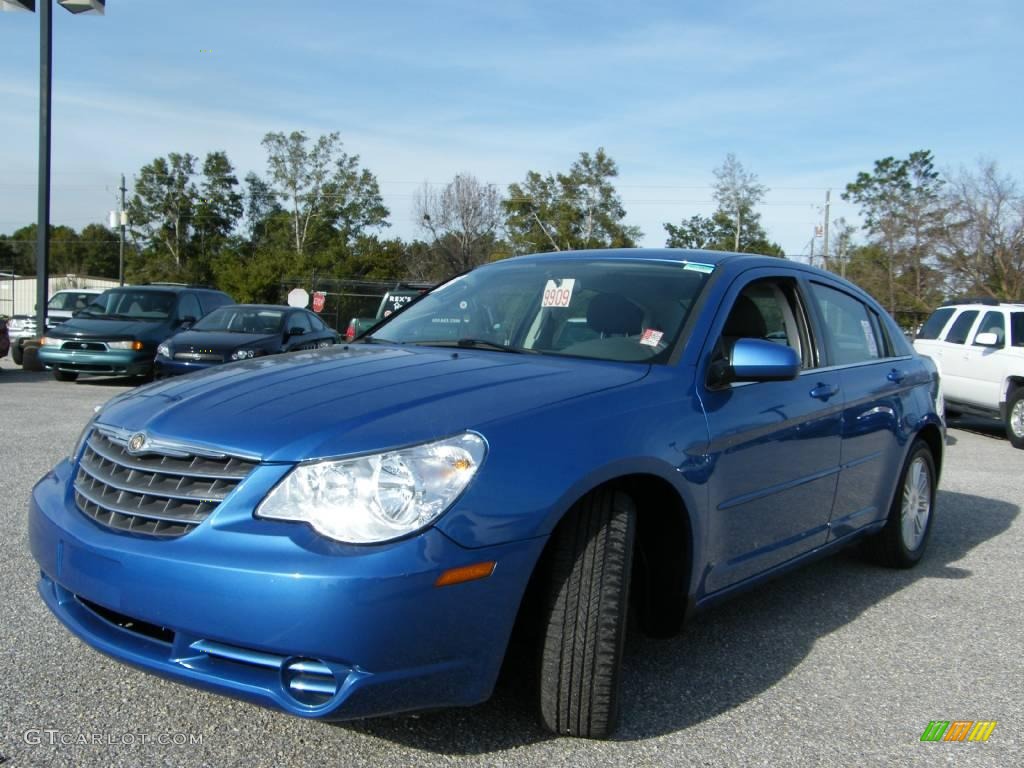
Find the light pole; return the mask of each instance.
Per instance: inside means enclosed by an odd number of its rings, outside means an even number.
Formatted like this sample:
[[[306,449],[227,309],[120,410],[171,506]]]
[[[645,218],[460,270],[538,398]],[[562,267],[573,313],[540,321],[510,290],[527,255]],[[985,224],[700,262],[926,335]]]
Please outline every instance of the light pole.
[[[50,192],[51,134],[52,48],[52,0],[42,0],[39,4],[40,34],[40,95],[39,128],[38,203],[36,264],[37,274],[36,311],[37,331],[41,337],[46,331],[45,318],[48,292]],[[73,14],[89,13],[103,15],[105,7],[105,0],[57,0],[58,4]],[[35,0],[0,0],[3,11],[16,9],[34,11],[36,4]]]

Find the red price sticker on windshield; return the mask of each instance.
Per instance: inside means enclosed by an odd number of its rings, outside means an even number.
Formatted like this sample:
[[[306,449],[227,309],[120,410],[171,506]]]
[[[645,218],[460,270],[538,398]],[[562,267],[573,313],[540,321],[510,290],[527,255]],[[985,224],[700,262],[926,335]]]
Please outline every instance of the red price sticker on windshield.
[[[651,346],[656,346],[660,343],[664,332],[652,329],[644,329],[640,339],[640,344]]]
[[[548,280],[545,287],[542,299],[542,308],[564,308],[569,306],[572,298],[575,280],[568,278],[561,280],[557,285],[555,280]]]

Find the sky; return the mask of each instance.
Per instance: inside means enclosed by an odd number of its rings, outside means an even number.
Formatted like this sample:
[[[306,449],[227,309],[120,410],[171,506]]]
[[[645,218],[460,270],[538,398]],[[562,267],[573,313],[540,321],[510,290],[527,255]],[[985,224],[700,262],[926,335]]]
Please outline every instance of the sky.
[[[424,236],[412,214],[413,193],[425,182],[440,186],[464,171],[503,190],[532,171],[564,173],[581,152],[603,147],[619,166],[617,188],[645,246],[663,246],[663,224],[713,212],[713,171],[730,152],[770,190],[759,209],[768,235],[792,255],[807,254],[831,189],[830,217],[858,221],[857,208],[839,197],[847,184],[881,158],[929,148],[940,169],[953,171],[987,157],[1018,179],[1024,178],[1024,102],[1019,93],[1024,77],[1024,4],[1018,0],[806,2],[802,0],[678,0],[663,2],[433,0],[429,3],[328,0],[108,0],[106,16],[77,16],[54,9],[52,223],[75,227],[105,220],[116,203],[120,173],[130,181],[144,164],[172,152],[226,151],[241,178],[250,171],[266,174],[266,155],[259,141],[269,131],[340,132],[346,150],[377,176],[393,223],[384,235]],[[39,82],[39,23],[35,13],[0,13],[0,233],[8,233],[36,219]]]

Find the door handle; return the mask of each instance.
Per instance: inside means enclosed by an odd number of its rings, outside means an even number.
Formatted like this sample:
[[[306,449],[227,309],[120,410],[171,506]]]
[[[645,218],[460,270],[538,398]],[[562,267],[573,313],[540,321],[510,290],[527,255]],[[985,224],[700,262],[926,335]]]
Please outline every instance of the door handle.
[[[818,383],[809,393],[811,397],[827,401],[831,397],[835,395],[839,392],[839,386],[825,383]]]
[[[894,368],[888,373],[886,378],[890,381],[896,383],[901,383],[906,376],[905,372]]]

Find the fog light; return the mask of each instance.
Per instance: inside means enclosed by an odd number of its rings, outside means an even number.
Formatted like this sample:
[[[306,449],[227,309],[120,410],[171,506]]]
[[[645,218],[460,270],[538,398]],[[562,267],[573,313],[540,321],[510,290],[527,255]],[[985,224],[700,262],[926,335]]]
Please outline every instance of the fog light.
[[[330,667],[318,660],[313,659],[293,658],[285,662],[282,667],[282,687],[291,697],[300,703],[309,706],[316,706],[326,703],[336,694],[339,687],[338,681]]]

